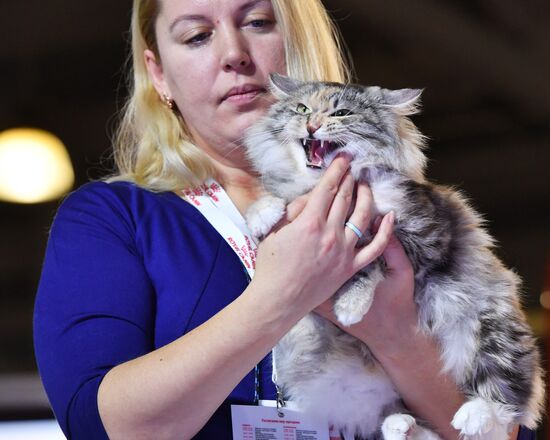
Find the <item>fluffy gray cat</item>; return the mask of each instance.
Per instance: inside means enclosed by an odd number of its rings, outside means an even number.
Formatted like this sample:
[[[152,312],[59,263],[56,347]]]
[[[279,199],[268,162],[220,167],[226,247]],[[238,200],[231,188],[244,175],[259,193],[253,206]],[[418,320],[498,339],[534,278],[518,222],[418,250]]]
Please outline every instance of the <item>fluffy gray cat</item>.
[[[374,203],[373,217],[393,210],[396,215],[395,232],[406,250],[415,271],[415,300],[419,314],[419,328],[439,342],[444,371],[451,375],[468,399],[455,415],[452,424],[467,439],[505,440],[509,428],[518,423],[534,429],[540,419],[544,392],[538,350],[520,306],[518,277],[504,266],[492,252],[493,240],[483,228],[483,221],[459,193],[449,188],[429,183],[424,179],[425,157],[423,153],[424,138],[406,116],[417,113],[420,90],[395,90],[331,83],[302,82],[275,74],[271,76],[271,90],[278,99],[265,116],[247,132],[246,145],[249,158],[261,177],[268,194],[253,205],[247,213],[248,226],[257,238],[264,236],[283,216],[286,204],[312,188],[335,156],[342,151],[352,156],[351,173],[357,181],[367,181],[373,193]],[[301,320],[275,347],[277,381],[285,396],[306,411],[313,412],[325,418],[348,439],[440,439],[436,434],[407,414],[391,382],[366,345],[312,312]],[[357,274],[336,293],[334,307],[338,321],[347,326],[360,321],[370,307],[376,285],[384,276],[384,262],[379,259]]]

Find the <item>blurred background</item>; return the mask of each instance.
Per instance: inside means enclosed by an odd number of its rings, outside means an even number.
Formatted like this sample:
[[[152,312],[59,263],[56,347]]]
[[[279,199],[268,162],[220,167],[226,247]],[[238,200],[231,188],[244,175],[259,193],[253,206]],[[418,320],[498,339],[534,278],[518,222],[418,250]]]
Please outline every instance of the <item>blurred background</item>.
[[[550,345],[550,242],[549,238],[550,186],[550,6],[549,0],[386,0],[324,0],[343,33],[354,63],[357,82],[391,88],[424,88],[423,113],[413,119],[429,139],[429,179],[462,188],[488,220],[488,227],[499,243],[498,252],[507,265],[515,269],[524,279],[524,304],[547,359]],[[112,169],[110,158],[110,135],[116,123],[116,111],[126,95],[122,69],[126,57],[131,1],[3,0],[0,4],[0,26],[3,42],[0,48],[0,132],[17,127],[33,127],[51,132],[65,144],[74,170],[74,189],[90,179],[99,179]],[[60,200],[37,203],[0,202],[0,422],[43,419],[52,417],[37,374],[32,345],[32,308],[49,228]]]

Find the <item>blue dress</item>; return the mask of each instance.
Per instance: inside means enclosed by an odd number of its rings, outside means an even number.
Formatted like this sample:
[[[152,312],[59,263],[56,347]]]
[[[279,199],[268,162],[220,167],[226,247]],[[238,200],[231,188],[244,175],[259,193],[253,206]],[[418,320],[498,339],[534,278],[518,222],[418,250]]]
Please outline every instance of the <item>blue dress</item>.
[[[67,437],[77,439],[108,439],[98,412],[97,392],[104,375],[115,366],[150,352],[173,341],[203,323],[238,297],[247,285],[247,274],[238,258],[224,240],[196,209],[171,192],[154,193],[125,182],[110,183],[96,182],[86,185],[70,195],[62,204],[52,225],[35,306],[34,325],[35,351],[40,374],[58,422]],[[254,374],[252,370],[235,388],[195,439],[222,440],[231,438],[230,404],[254,404]],[[260,398],[274,399],[275,391],[271,379],[270,359],[266,358],[260,363]],[[522,429],[520,440],[534,439],[534,433]]]
[[[104,375],[114,366],[143,355],[171,342],[203,323],[238,297],[248,284],[247,276],[240,261],[224,240],[196,209],[173,193],[152,193],[129,183],[107,183],[97,182],[86,185],[69,196],[60,207],[52,227],[35,305],[34,324],[35,353],[42,380],[59,424],[67,437],[77,439],[108,439],[97,411],[97,392]],[[250,372],[238,385],[195,439],[231,439],[230,403],[254,404],[254,373]],[[269,358],[260,363],[261,398],[273,399],[275,395]]]

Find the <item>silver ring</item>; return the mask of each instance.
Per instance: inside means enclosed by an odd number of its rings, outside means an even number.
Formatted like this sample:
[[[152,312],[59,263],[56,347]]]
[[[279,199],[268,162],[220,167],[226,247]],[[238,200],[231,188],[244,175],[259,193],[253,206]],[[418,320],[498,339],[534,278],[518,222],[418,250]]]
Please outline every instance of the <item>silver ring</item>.
[[[360,229],[351,222],[349,221],[348,220],[345,224],[345,227],[347,227],[351,229],[357,236],[360,240],[362,238],[363,234]]]

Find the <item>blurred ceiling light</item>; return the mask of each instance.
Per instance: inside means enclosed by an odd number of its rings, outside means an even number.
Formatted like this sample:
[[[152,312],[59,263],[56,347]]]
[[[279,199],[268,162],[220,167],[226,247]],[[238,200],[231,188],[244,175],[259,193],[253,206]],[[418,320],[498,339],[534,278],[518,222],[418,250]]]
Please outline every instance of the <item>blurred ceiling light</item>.
[[[27,128],[8,129],[0,133],[0,200],[18,203],[36,203],[54,200],[62,196],[72,188],[74,181],[74,173],[68,153],[62,142],[54,135],[42,130]]]

